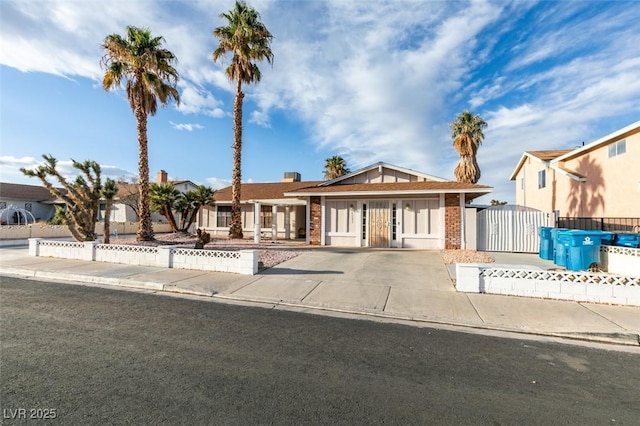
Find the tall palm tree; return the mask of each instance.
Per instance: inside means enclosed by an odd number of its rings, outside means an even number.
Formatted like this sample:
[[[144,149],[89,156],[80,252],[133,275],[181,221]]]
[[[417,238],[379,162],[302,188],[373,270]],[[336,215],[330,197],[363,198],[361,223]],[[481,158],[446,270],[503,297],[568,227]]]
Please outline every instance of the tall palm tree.
[[[104,234],[103,239],[105,244],[110,244],[110,217],[113,201],[118,191],[118,186],[115,180],[107,178],[104,184],[101,189],[100,194],[105,200],[104,227]]]
[[[324,180],[331,180],[344,175],[350,173],[345,160],[340,156],[336,155],[326,159],[324,169]]]
[[[465,110],[457,116],[456,120],[450,124],[452,131],[453,145],[460,156],[460,160],[454,171],[454,174],[458,182],[469,183],[477,183],[481,175],[480,169],[477,163],[476,156],[478,149],[484,138],[483,129],[487,128],[487,123],[478,115],[474,115],[472,111]]]
[[[102,67],[106,70],[103,80],[103,88],[108,91],[119,88],[122,82],[126,81],[126,93],[137,122],[137,136],[139,152],[139,189],[140,193],[139,220],[137,235],[138,241],[148,241],[154,239],[151,221],[149,194],[149,178],[147,124],[148,116],[156,114],[158,101],[164,107],[172,99],[179,104],[180,98],[176,87],[179,76],[173,65],[177,60],[173,53],[162,47],[164,37],[152,37],[149,29],[127,26],[125,38],[118,34],[107,35],[102,46],[106,52],[101,61]]]
[[[242,83],[250,84],[261,80],[261,73],[255,62],[265,60],[271,64],[273,60],[273,55],[270,44],[273,37],[264,24],[260,20],[259,13],[242,1],[236,1],[234,8],[227,13],[223,13],[219,16],[227,20],[227,25],[215,29],[213,35],[220,41],[218,46],[213,53],[213,61],[216,62],[228,53],[233,54],[231,64],[226,68],[226,73],[230,80],[236,82],[236,89],[233,112],[234,116],[234,129],[231,220],[229,232],[229,238],[243,238],[240,204],[241,194],[241,159],[242,137],[242,107],[244,95],[242,91]]]

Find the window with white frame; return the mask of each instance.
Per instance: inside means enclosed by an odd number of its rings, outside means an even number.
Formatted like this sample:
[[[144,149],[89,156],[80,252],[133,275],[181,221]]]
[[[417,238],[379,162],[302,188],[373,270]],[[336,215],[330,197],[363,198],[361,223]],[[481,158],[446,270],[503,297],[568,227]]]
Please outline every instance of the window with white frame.
[[[231,221],[231,206],[217,206],[216,225],[218,227],[230,227]]]
[[[623,154],[626,152],[626,140],[620,140],[620,141],[610,144],[608,148],[608,153],[610,158],[613,157]]]
[[[538,188],[541,189],[546,187],[546,170],[542,170],[538,172]]]
[[[261,206],[261,213],[260,211],[261,219],[261,227],[264,228],[272,228],[273,218],[272,206],[263,206],[265,205]]]

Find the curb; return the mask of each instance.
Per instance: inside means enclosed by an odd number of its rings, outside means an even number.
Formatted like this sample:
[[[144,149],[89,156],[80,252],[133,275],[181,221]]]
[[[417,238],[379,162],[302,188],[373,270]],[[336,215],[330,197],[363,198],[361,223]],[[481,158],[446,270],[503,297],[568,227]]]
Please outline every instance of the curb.
[[[488,324],[471,324],[446,320],[440,320],[423,317],[407,316],[377,312],[360,311],[322,306],[307,305],[273,300],[242,298],[229,295],[216,294],[212,292],[204,292],[153,282],[138,281],[129,279],[98,277],[86,275],[62,273],[47,271],[35,271],[30,269],[2,267],[0,273],[21,278],[28,278],[42,280],[48,280],[106,285],[118,287],[124,287],[203,297],[212,299],[254,303],[261,305],[266,305],[340,313],[364,317],[403,321],[427,324],[444,325],[479,330],[485,330],[534,336],[551,337],[571,340],[627,346],[640,346],[640,334],[635,332],[619,333],[560,332],[546,332],[526,330]]]

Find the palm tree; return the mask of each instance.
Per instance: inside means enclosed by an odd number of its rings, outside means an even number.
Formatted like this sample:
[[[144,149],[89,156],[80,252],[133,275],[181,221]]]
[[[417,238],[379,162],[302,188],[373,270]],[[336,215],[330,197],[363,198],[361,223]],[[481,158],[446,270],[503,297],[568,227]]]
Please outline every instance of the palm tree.
[[[226,73],[230,80],[236,82],[236,90],[233,109],[234,119],[233,167],[232,178],[232,214],[229,232],[229,238],[243,238],[240,206],[241,192],[241,158],[242,136],[242,106],[244,95],[242,91],[242,83],[250,84],[261,80],[261,73],[254,61],[267,60],[271,65],[273,58],[270,43],[273,37],[264,24],[259,20],[260,16],[256,10],[248,6],[242,1],[236,1],[234,8],[227,13],[223,13],[219,16],[228,21],[226,26],[219,27],[214,30],[213,35],[220,40],[219,45],[213,52],[213,62],[229,53],[233,54],[231,64],[226,68]]]
[[[103,88],[108,91],[119,88],[122,82],[126,80],[126,93],[137,122],[137,136],[139,151],[139,189],[140,193],[139,224],[137,234],[138,241],[154,240],[149,201],[149,178],[147,124],[148,116],[156,114],[158,101],[164,107],[172,99],[179,103],[179,94],[176,87],[179,76],[173,65],[177,60],[173,53],[162,47],[164,37],[152,37],[149,29],[127,26],[125,37],[115,34],[107,35],[102,46],[106,52],[101,61],[101,66],[106,69],[103,81]]]
[[[177,226],[173,212],[175,205],[181,194],[172,183],[163,183],[161,184],[152,184],[150,187],[150,192],[149,196],[150,200],[150,208],[155,212],[162,214],[167,220],[173,232],[178,232]]]
[[[201,207],[214,204],[213,195],[215,191],[210,187],[199,185],[196,190],[189,191],[183,195],[188,202],[189,209],[184,210],[181,217],[181,228],[186,231],[194,222]]]
[[[324,169],[324,180],[331,180],[349,173],[350,171],[346,165],[346,161],[340,156],[336,155],[326,159]]]
[[[104,227],[104,234],[103,239],[105,244],[110,244],[110,217],[113,201],[118,191],[118,187],[116,181],[112,179],[108,178],[103,186],[102,186],[100,194],[105,200]]]
[[[460,160],[454,171],[454,174],[458,182],[469,183],[477,183],[481,175],[480,169],[476,160],[476,156],[478,149],[484,138],[483,129],[487,127],[487,123],[478,115],[474,115],[471,111],[465,110],[457,116],[456,120],[450,124],[452,131],[453,145],[460,156]]]

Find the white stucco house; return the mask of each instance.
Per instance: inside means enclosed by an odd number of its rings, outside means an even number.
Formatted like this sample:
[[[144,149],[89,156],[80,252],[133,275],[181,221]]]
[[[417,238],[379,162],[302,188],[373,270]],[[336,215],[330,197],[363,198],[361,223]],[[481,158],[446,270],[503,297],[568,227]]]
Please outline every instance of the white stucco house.
[[[438,249],[467,247],[467,241],[465,205],[480,196],[490,193],[492,188],[484,185],[459,183],[383,162],[379,162],[329,181],[301,181],[298,173],[286,173],[282,182],[270,183],[243,183],[241,191],[243,234],[254,239],[259,232],[261,237],[290,239],[303,237],[309,245],[384,248],[388,247]],[[198,226],[215,235],[228,235],[231,212],[231,186],[215,192],[215,205],[204,208],[200,214]]]

